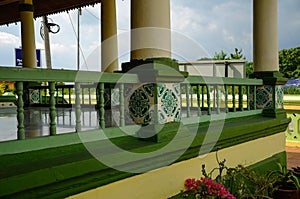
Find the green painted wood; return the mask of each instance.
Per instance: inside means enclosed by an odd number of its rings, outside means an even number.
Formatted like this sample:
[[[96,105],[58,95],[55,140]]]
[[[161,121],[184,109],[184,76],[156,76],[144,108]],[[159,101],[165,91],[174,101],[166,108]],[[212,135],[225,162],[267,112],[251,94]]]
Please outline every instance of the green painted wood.
[[[238,86],[239,92],[239,107],[240,111],[244,111],[243,104],[243,86]]]
[[[235,85],[232,85],[232,100],[233,108],[233,112],[236,112],[236,100],[235,96],[236,94],[235,89]]]
[[[187,82],[188,82],[191,84],[208,84],[212,85],[217,83],[215,82],[219,82],[226,85],[263,85],[263,81],[260,79],[254,79],[236,78],[217,77],[210,77],[194,76],[190,76],[186,78]]]
[[[17,101],[17,118],[18,124],[17,129],[17,138],[18,140],[22,140],[25,139],[25,135],[24,120],[24,109],[23,92],[23,82],[16,82],[16,89],[18,98]]]
[[[65,99],[64,101],[65,97],[65,93],[64,95],[65,88],[62,88],[62,104],[65,104]]]
[[[104,94],[104,83],[100,83],[99,86],[99,104],[100,102],[99,107],[100,107],[99,112],[99,124],[100,128],[104,129],[105,127],[105,112],[104,105],[105,101]]]
[[[58,102],[59,98],[58,94],[59,96],[59,88],[57,87],[55,88],[56,94],[55,99],[56,97],[56,102]]]
[[[205,94],[205,89],[204,91],[205,87],[204,85],[200,86],[202,87],[201,91],[202,90],[201,96],[202,94],[202,106],[200,107],[204,108],[204,104],[205,100],[204,101],[205,96],[204,98]]]
[[[190,88],[189,84],[185,84],[186,96],[186,101],[187,115],[188,119],[191,115],[190,104],[190,94],[189,90],[190,92]]]
[[[88,88],[88,93],[89,101],[89,105],[93,104],[92,103],[91,98],[91,88]]]
[[[77,133],[81,131],[81,111],[80,96],[80,92],[81,88],[80,87],[80,83],[75,83],[75,109],[76,121],[76,125],[75,129]]]
[[[207,95],[207,103],[208,107],[207,112],[208,115],[211,115],[211,105],[210,90],[210,86],[208,85],[206,85]]]
[[[42,94],[41,101],[41,103],[46,104],[47,102],[47,96],[46,98],[47,94],[47,90],[44,86],[43,90],[42,90],[44,94]]]
[[[248,84],[247,89],[247,110],[250,111],[251,110],[250,97],[250,87]]]
[[[228,113],[229,112],[228,103],[228,85],[224,85],[225,97],[225,112]]]
[[[84,90],[84,88],[81,88],[81,104],[84,105],[85,103]]]
[[[108,168],[89,154],[83,144],[77,144],[68,146],[50,148],[46,150],[32,151],[26,153],[0,156],[0,161],[6,163],[0,165],[2,180],[0,183],[0,197],[19,198],[42,198],[46,197],[57,198],[62,198],[97,187],[126,178],[131,175]],[[226,122],[219,139],[212,151],[220,150],[232,146],[263,137],[280,133],[290,122],[286,119],[266,118],[259,116],[253,118],[241,118],[234,121]],[[136,160],[130,160],[126,166],[135,166],[138,168],[147,168],[150,170],[162,167],[164,162],[170,158],[186,146],[184,144],[188,138],[182,138],[175,141],[177,147],[151,158]],[[154,143],[141,141],[129,136],[121,138],[115,138],[112,142],[121,147],[128,147],[125,149],[139,153],[144,153],[161,149],[167,143]],[[184,153],[175,162],[179,162],[199,156],[199,151],[200,147],[210,147],[210,142],[203,146],[203,141],[207,133],[214,133],[204,131],[210,123],[201,126],[193,142]],[[109,149],[106,141],[98,141],[92,143],[95,150],[105,150]],[[122,156],[111,151],[107,156],[113,158]],[[194,128],[200,124],[188,126],[189,129]],[[70,135],[50,137],[54,139]],[[46,136],[39,140],[49,139]],[[39,142],[35,145],[41,145]],[[173,130],[178,131],[175,127]]]
[[[198,116],[201,116],[202,115],[201,110],[201,104],[200,100],[201,94],[200,96],[201,92],[200,86],[201,85],[197,84],[197,102]],[[203,97],[202,100],[203,102]]]
[[[69,92],[69,104],[72,104],[71,97],[71,88],[68,88]]]
[[[257,105],[256,107],[257,103],[257,87],[255,86],[253,86],[253,106],[255,111],[257,109]]]
[[[55,99],[55,82],[49,82],[49,86],[50,102],[50,109],[49,107],[50,111],[49,114],[50,122],[49,126],[50,130],[50,135],[56,135],[56,121],[55,123],[56,116]]]
[[[212,97],[213,103],[213,109],[216,109],[216,86],[218,85],[214,85],[212,86],[213,88],[213,99]]]
[[[191,87],[190,92],[191,90],[190,95],[190,107],[193,108],[194,106],[193,97],[194,91],[193,93],[194,87],[192,84]]]
[[[110,73],[91,71],[63,70],[65,69],[55,69],[47,70],[49,69],[31,68],[20,68],[4,67],[0,67],[0,74],[5,74],[4,76],[0,75],[0,81],[28,81],[59,82],[98,82],[113,83],[117,82],[122,83],[139,83],[138,77],[136,74]]]
[[[215,89],[216,93],[216,100],[217,110],[217,114],[220,114],[220,96],[219,92],[220,92],[218,88],[218,86],[215,87],[216,91]]]
[[[125,126],[125,106],[124,91],[124,84],[120,84],[119,91],[119,95],[120,111],[120,125],[121,127]]]

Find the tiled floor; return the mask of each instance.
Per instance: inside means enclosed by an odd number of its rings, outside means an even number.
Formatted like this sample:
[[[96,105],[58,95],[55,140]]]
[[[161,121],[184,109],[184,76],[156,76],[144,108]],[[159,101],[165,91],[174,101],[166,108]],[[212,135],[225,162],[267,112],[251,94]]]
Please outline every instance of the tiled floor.
[[[299,166],[300,168],[300,148],[298,147],[286,147],[287,157],[287,164],[288,168],[296,167]]]

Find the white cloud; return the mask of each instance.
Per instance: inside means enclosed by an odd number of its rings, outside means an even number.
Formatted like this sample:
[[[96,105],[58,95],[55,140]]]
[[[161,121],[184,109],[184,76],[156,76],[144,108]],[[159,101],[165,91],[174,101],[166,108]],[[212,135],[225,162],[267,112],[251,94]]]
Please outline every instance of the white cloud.
[[[21,40],[16,36],[12,34],[4,32],[0,32],[0,45],[13,46],[17,47],[20,46]]]
[[[245,55],[248,59],[252,60],[252,0],[215,0],[211,1],[203,0],[171,0],[171,26],[173,30],[183,37],[173,38],[174,45],[174,49],[188,59],[198,59],[208,53],[212,55],[217,51],[224,50],[225,52],[232,53],[235,47],[242,48]],[[76,68],[77,44],[76,34],[77,28],[77,10],[64,13],[48,16],[61,27],[60,32],[56,34],[50,34],[51,49],[53,66],[59,68]],[[299,33],[300,31],[299,13],[300,4],[300,0],[287,0],[283,1],[278,1],[279,13],[279,48],[286,48],[295,47],[300,45]],[[94,56],[96,60],[99,53],[95,50],[100,44],[100,4],[93,7],[83,8],[82,16],[80,17],[81,23],[81,47],[83,51],[85,59],[89,59]],[[20,46],[20,26],[18,22],[18,25],[0,26],[0,65],[6,64],[13,65],[14,48]],[[130,0],[116,0],[117,6],[118,32],[122,33],[130,30]],[[130,49],[130,37],[127,33],[119,39],[119,46],[122,58],[121,61],[128,61]],[[43,41],[39,35],[39,31],[41,19],[40,18],[35,21],[36,42],[37,48],[43,48]],[[89,60],[87,65],[94,65],[97,61]],[[191,45],[182,42],[189,39]],[[195,45],[200,47],[197,53]],[[200,49],[205,49],[202,53]],[[186,38],[180,41],[179,39]],[[83,64],[83,58],[81,58]]]

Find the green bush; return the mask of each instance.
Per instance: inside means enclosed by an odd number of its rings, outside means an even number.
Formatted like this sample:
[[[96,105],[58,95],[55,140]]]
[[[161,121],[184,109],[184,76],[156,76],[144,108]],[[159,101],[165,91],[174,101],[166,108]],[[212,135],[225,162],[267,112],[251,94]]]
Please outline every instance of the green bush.
[[[288,94],[295,95],[300,94],[300,88],[296,87],[288,87],[290,88],[285,88],[284,93],[284,94]]]

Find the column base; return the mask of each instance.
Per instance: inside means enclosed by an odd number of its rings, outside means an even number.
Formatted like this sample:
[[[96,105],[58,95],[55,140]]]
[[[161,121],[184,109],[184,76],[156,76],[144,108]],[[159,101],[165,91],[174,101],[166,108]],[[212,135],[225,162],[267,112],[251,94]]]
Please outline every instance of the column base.
[[[188,74],[187,72],[180,72],[179,69],[178,62],[169,58],[152,58],[154,59],[138,60],[134,60],[130,62],[122,64],[122,72],[127,73],[133,73],[138,75],[140,82],[139,84],[133,84],[125,85],[125,111],[130,117],[135,124],[142,125],[141,130],[136,134],[140,139],[157,142],[163,142],[172,139],[180,125],[181,117],[181,95],[180,82],[183,82]],[[163,128],[165,133],[159,133]],[[171,127],[169,132],[169,127]]]
[[[263,116],[267,117],[282,118],[286,118],[286,112],[284,109],[283,94],[284,96],[284,89],[283,87],[287,81],[280,72],[274,72],[270,71],[272,72],[256,72],[255,71],[251,78],[258,78],[263,80],[263,85],[260,87],[258,87],[256,92],[257,100],[256,107],[264,110],[262,111]]]
[[[123,63],[122,64],[122,72],[127,73],[133,73],[138,74],[139,78],[141,82],[180,82],[184,81],[184,78],[188,76],[188,72],[179,71],[179,66],[177,61],[169,58],[148,58],[150,59],[140,60],[133,60],[129,62]]]

